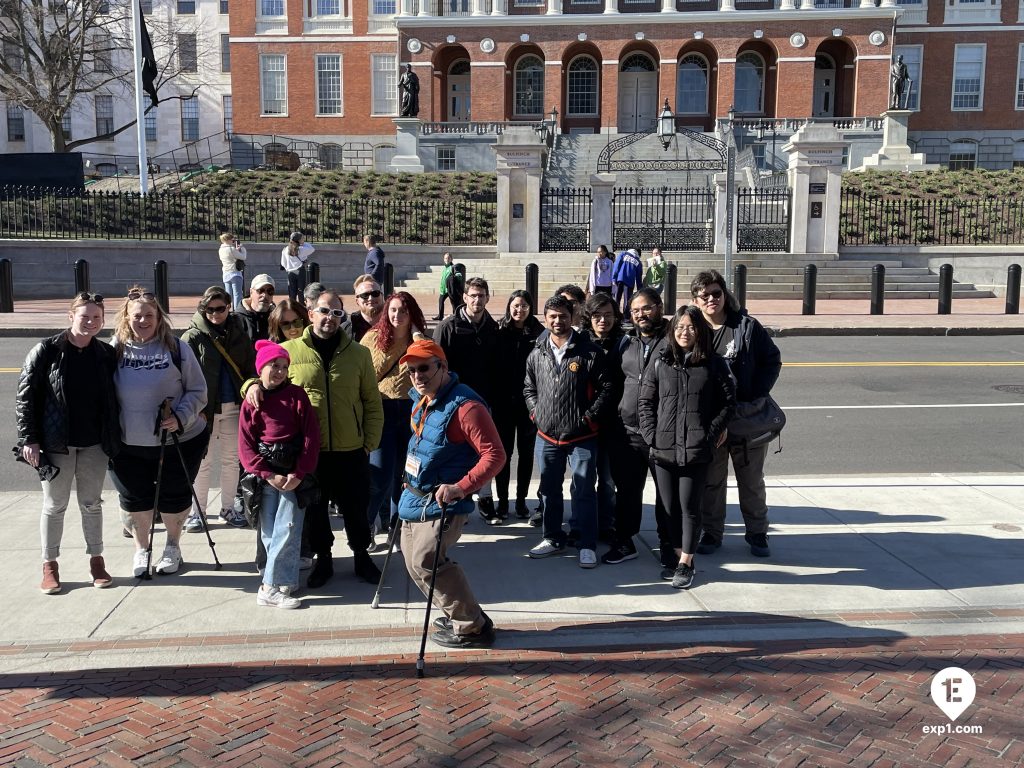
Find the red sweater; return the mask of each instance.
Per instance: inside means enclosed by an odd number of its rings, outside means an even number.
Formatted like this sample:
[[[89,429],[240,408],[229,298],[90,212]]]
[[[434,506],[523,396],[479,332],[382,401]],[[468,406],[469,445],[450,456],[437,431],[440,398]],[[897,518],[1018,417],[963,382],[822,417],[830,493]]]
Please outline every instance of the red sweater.
[[[505,463],[506,455],[495,425],[485,405],[477,401],[470,401],[459,407],[447,428],[447,436],[452,443],[468,442],[479,456],[478,462],[456,485],[467,495],[483,486],[495,477]]]
[[[317,415],[302,387],[290,383],[286,383],[277,389],[265,390],[260,410],[256,412],[247,401],[242,404],[240,412],[238,438],[239,459],[245,470],[266,479],[275,473],[258,451],[258,444],[289,442],[301,435],[303,439],[303,449],[299,452],[293,474],[300,479],[314,471],[317,465],[320,443],[320,433]]]

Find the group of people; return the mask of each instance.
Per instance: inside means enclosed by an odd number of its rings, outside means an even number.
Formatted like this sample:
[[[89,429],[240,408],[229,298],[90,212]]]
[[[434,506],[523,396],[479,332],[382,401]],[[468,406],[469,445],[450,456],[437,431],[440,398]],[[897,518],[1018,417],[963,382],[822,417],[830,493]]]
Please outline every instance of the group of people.
[[[782,369],[779,351],[761,325],[737,306],[720,273],[699,274],[691,286],[693,303],[665,319],[659,288],[644,285],[625,297],[606,292],[606,285],[563,286],[539,308],[526,290],[513,291],[500,319],[488,312],[489,286],[481,276],[458,283],[462,299],[429,337],[423,313],[413,296],[401,290],[385,297],[378,278],[366,272],[353,282],[357,311],[346,313],[339,293],[315,282],[275,304],[276,282],[266,273],[251,279],[248,296],[236,302],[235,279],[207,289],[179,342],[155,296],[137,285],[119,303],[110,345],[95,338],[104,325],[104,297],[82,292],[71,301],[69,330],[38,343],[26,360],[18,388],[18,453],[40,472],[44,493],[42,516],[43,592],[60,592],[58,561],[63,521],[75,480],[94,586],[113,583],[104,563],[100,493],[108,463],[124,515],[126,535],[134,537],[133,575],[174,574],[182,565],[181,533],[207,531],[205,511],[213,462],[220,467],[220,517],[231,527],[258,527],[256,562],[262,573],[258,605],[298,608],[299,570],[309,570],[304,586],[317,590],[334,576],[331,506],[341,514],[357,577],[376,584],[381,574],[370,556],[376,535],[401,519],[400,547],[413,580],[427,593],[438,535],[442,538],[434,595],[444,614],[436,623],[434,641],[453,647],[489,645],[495,625],[476,602],[463,571],[446,556],[474,508],[490,525],[503,525],[511,515],[542,528],[542,539],[527,552],[531,558],[549,557],[575,545],[582,568],[636,559],[646,477],[654,476],[662,577],[681,589],[694,583],[694,554],[713,554],[723,543],[727,465],[732,459],[750,551],[769,556],[763,469],[767,446],[751,447],[729,439],[728,426],[736,403],[767,395]],[[151,556],[154,514],[162,521],[167,540],[160,558]],[[567,464],[571,475],[571,516],[565,529],[563,488]],[[529,509],[534,462],[540,463],[539,506]],[[223,247],[242,251],[236,239],[225,235]],[[598,558],[598,541],[610,547]]]
[[[614,256],[608,250],[607,246],[602,244],[598,247],[590,268],[587,284],[587,294],[604,293],[612,296],[623,314],[628,313],[629,303],[634,292],[643,287],[649,287],[661,293],[665,280],[667,264],[659,247],[653,248],[651,257],[647,261],[647,267],[644,271],[639,248],[625,250]]]

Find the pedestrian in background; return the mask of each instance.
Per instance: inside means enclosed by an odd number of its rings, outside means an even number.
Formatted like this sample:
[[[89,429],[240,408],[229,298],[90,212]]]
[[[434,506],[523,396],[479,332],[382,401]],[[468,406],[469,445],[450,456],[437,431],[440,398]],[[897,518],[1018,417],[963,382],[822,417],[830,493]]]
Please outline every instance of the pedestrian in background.
[[[596,293],[604,293],[611,296],[613,283],[612,272],[614,261],[608,251],[607,246],[602,244],[597,249],[596,254],[592,262],[587,285],[587,292],[592,295]]]
[[[281,268],[287,273],[288,295],[290,299],[298,301],[303,294],[306,283],[305,264],[315,250],[314,246],[306,242],[304,234],[298,230],[291,234],[288,244],[282,249],[281,262]]]
[[[245,247],[241,244],[233,233],[225,233],[220,236],[219,258],[222,266],[222,277],[225,289],[231,298],[232,309],[238,310],[241,306],[243,295],[244,268],[247,256]]]
[[[103,296],[84,292],[73,298],[68,315],[70,328],[35,345],[27,356],[18,381],[16,404],[19,458],[39,472],[43,494],[40,528],[42,543],[43,575],[40,589],[46,594],[57,594],[62,588],[58,567],[65,515],[74,481],[93,587],[104,588],[113,584],[103,559],[102,489],[109,459],[119,451],[121,434],[114,378],[116,359],[113,348],[95,339],[104,324]]]
[[[655,247],[652,251],[652,255],[648,260],[648,267],[644,276],[644,286],[649,287],[655,290],[661,295],[667,271],[667,263],[663,258],[660,248]]]
[[[385,279],[385,254],[382,248],[378,247],[378,242],[376,236],[371,234],[366,234],[363,239],[363,244],[367,251],[365,259],[363,272],[369,274],[372,278],[379,286],[383,286]]]
[[[710,327],[697,306],[689,305],[678,310],[670,323],[668,340],[650,373],[640,383],[639,420],[641,433],[650,447],[655,466],[656,480],[669,515],[672,543],[679,563],[662,571],[662,579],[671,580],[673,588],[686,589],[692,585],[694,574],[693,562],[701,524],[701,507],[708,467],[717,448],[726,443],[728,422],[735,408],[735,386],[727,364],[713,349]]]
[[[455,268],[450,252],[444,252],[443,257],[443,267],[441,272],[437,315],[433,319],[438,322],[444,318],[444,309],[446,298],[450,303],[453,314],[463,302],[463,275]]]
[[[633,292],[643,287],[643,264],[640,258],[640,253],[638,249],[630,249],[620,253],[613,268],[614,297],[623,314],[628,311]]]

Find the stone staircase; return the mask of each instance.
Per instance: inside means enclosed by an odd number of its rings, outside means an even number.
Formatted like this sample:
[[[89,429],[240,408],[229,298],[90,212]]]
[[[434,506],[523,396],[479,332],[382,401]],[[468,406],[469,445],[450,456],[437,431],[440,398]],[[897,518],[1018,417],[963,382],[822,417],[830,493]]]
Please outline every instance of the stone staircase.
[[[544,187],[589,187],[592,174],[596,173],[599,155],[608,143],[622,134],[590,134],[573,136],[561,135],[544,178]],[[616,187],[671,187],[704,188],[710,186],[713,173],[701,171],[630,171],[617,173]],[[661,160],[670,158],[697,159],[715,156],[707,148],[696,148],[678,141],[665,151],[656,137],[651,135],[616,153],[615,158],[623,160]]]
[[[747,266],[747,295],[749,299],[798,299],[802,298],[804,266],[814,263],[818,268],[817,299],[869,299],[872,267],[880,262],[886,269],[886,297],[893,299],[938,299],[938,276],[924,267],[904,267],[899,260],[872,261],[810,256],[804,257],[781,254],[743,255],[734,258],[734,263]],[[559,286],[569,283],[585,286],[592,255],[580,252],[507,254],[460,260],[466,267],[468,277],[481,276],[487,279],[493,296],[504,299],[511,291],[525,286],[525,266],[530,263],[539,265],[539,288],[542,297],[551,296]],[[677,265],[679,298],[683,300],[693,276],[705,269],[722,269],[722,257],[705,253],[668,253],[665,258]],[[416,294],[437,294],[441,265],[431,265],[423,270],[409,270],[395,279],[407,290]],[[954,282],[953,298],[992,298],[992,292],[979,290],[972,284]]]

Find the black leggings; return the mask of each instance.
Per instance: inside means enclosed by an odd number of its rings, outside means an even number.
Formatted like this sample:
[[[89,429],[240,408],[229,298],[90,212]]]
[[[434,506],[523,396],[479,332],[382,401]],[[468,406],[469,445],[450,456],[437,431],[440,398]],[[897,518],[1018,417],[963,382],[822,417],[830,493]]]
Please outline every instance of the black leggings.
[[[509,497],[509,488],[514,445],[518,437],[516,500],[525,500],[529,493],[529,486],[534,466],[534,455],[536,436],[536,427],[531,420],[524,404],[517,403],[509,409],[514,412],[508,413],[502,410],[495,410],[494,419],[506,456],[506,461],[496,477],[496,494],[499,501],[507,501]]]
[[[701,505],[708,463],[664,466],[656,462],[655,467],[656,483],[664,502],[670,523],[670,541],[673,547],[681,549],[682,553],[689,555],[694,554],[701,525]]]

